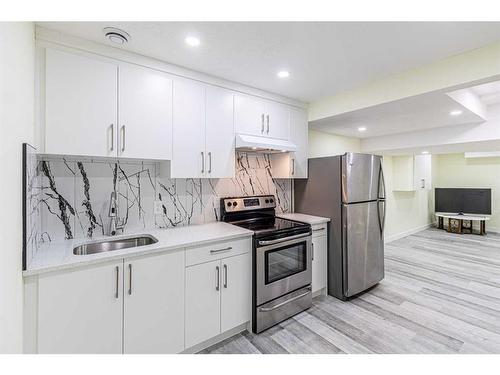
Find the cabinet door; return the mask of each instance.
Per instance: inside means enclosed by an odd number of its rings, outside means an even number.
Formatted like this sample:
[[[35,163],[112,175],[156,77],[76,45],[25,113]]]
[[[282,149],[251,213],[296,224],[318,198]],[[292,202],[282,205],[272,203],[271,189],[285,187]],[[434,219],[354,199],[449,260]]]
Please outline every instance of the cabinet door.
[[[124,301],[124,353],[143,353],[147,354],[164,353],[177,353],[184,350],[184,251],[174,251],[166,254],[151,256],[144,258],[125,262]]]
[[[206,148],[207,156],[206,163],[207,177],[214,178],[233,178],[235,174],[235,155],[233,115],[233,94],[231,91],[215,87],[207,86],[206,93]]]
[[[214,261],[189,267],[186,268],[186,287],[185,304],[186,308],[185,315],[185,343],[186,348],[193,346],[217,335],[220,333],[220,301],[221,275],[221,266],[220,261]]]
[[[266,102],[266,119],[265,123],[266,127],[264,135],[268,137],[289,140],[290,122],[290,111],[288,106],[283,105],[279,103],[271,102]]]
[[[123,298],[122,291],[123,269],[123,261],[73,271],[43,275],[39,277],[38,334],[38,353],[122,353],[122,318]]]
[[[312,268],[312,291],[313,293],[327,287],[327,236],[320,236],[318,237],[313,237],[312,240],[313,251]]]
[[[45,73],[45,153],[69,155],[96,156],[117,156],[116,138],[117,130],[117,65],[73,54],[50,49],[46,49]]]
[[[416,155],[414,158],[414,190],[431,189],[431,155]]]
[[[238,133],[259,136],[264,136],[266,131],[265,124],[265,105],[264,101],[254,97],[242,95],[235,95],[234,102],[234,110],[235,132]]]
[[[206,153],[205,150],[205,86],[197,82],[181,79],[176,79],[173,83],[173,149],[171,167],[171,178],[197,178],[205,176]]]
[[[241,255],[221,260],[222,267],[221,321],[221,331],[223,332],[238,326],[251,320],[251,270],[252,266],[251,259],[251,253]]]
[[[303,110],[292,108],[294,109],[290,109],[290,141],[297,146],[297,151],[291,154],[291,178],[307,178],[308,176],[307,172],[308,160],[308,125],[307,112]]]
[[[169,76],[163,73],[150,69],[125,64],[119,66],[119,121],[120,125],[118,133],[119,139],[119,155],[123,157],[165,160],[170,160],[172,152],[172,81]]]

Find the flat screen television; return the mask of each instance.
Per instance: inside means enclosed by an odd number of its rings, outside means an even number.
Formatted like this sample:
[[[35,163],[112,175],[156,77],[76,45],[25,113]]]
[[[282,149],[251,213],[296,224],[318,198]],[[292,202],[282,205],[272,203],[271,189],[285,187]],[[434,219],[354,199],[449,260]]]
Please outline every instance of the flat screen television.
[[[491,214],[491,189],[473,188],[435,188],[435,212],[458,213],[470,214],[489,215]]]

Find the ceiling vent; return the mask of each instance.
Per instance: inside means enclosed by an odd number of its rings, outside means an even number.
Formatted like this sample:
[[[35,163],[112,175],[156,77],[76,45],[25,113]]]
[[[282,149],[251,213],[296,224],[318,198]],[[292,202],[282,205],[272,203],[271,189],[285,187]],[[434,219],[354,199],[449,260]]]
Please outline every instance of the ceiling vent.
[[[107,39],[114,44],[123,45],[125,45],[130,39],[130,35],[126,32],[123,30],[117,28],[111,27],[107,27],[103,29],[103,32],[106,38]]]

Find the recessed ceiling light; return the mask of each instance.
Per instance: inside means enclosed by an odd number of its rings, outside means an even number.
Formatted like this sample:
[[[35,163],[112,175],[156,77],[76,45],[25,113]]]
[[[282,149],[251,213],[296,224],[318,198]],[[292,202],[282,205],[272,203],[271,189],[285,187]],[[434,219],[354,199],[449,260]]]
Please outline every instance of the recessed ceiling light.
[[[358,131],[361,132],[363,132],[367,130],[367,128],[365,127],[358,127]]]
[[[427,150],[423,151],[422,150],[422,154],[429,154],[429,151],[425,151]]]
[[[130,35],[126,32],[123,30],[117,28],[111,27],[107,27],[103,29],[103,32],[106,38],[110,41],[115,44],[123,45],[127,43],[130,39]]]
[[[189,45],[190,46],[195,47],[200,45],[200,39],[194,36],[187,36],[185,39],[185,43]]]
[[[277,74],[278,77],[281,78],[288,78],[290,76],[290,72],[288,71],[282,70],[284,71],[279,71]]]
[[[449,114],[452,116],[457,116],[462,114],[462,110],[453,110],[452,112],[451,110]]]
[[[257,150],[257,147],[252,147],[253,150]]]

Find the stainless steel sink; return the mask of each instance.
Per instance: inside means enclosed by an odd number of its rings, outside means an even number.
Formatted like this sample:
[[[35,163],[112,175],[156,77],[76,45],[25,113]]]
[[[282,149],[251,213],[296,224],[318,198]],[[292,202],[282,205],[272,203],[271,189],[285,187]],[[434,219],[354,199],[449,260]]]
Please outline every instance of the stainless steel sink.
[[[109,240],[84,244],[74,248],[72,253],[75,255],[87,255],[118,250],[135,247],[150,245],[158,242],[158,240],[152,236],[148,235],[143,235],[135,237],[117,239],[115,240]]]

